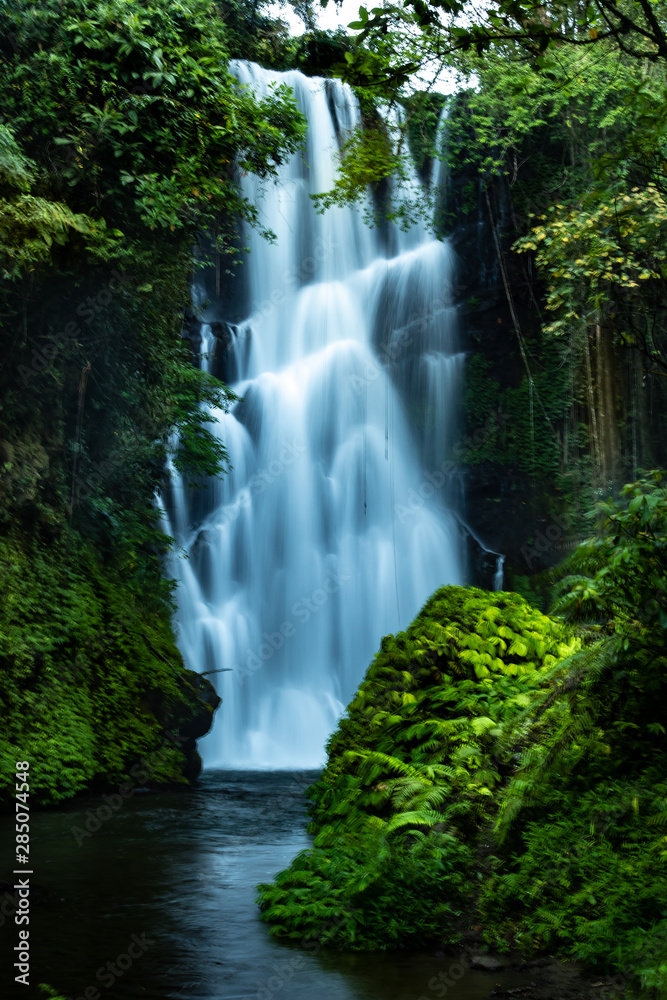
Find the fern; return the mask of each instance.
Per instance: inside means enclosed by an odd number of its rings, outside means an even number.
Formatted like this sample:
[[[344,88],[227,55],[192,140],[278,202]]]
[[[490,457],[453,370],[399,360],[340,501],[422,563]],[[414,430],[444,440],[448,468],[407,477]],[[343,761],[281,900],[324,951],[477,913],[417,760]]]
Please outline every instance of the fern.
[[[667,667],[660,642],[651,648],[645,627],[628,634],[617,609],[628,603],[597,579],[598,600],[583,599],[585,561],[598,577],[615,545],[587,546],[576,573],[570,568],[570,606],[576,606],[576,628],[540,614],[518,596],[448,588],[436,592],[407,632],[385,640],[361,687],[363,698],[353,702],[330,742],[328,766],[312,791],[315,850],[307,858],[308,880],[281,883],[287,896],[275,899],[266,887],[264,898],[281,906],[289,899],[290,917],[266,911],[287,935],[311,933],[324,908],[340,908],[347,914],[331,941],[342,948],[402,946],[456,936],[462,911],[482,926],[487,942],[505,949],[510,942],[528,953],[549,945],[572,958],[623,966],[667,910],[667,879],[651,872],[667,863],[667,786],[667,740],[661,714]],[[649,978],[659,963],[642,962]]]

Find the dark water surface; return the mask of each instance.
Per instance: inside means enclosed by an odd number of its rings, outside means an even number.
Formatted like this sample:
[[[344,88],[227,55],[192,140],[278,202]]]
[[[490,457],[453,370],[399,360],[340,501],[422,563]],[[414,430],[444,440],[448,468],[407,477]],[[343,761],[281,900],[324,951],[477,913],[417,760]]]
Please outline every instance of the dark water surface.
[[[484,1000],[497,982],[505,987],[526,985],[528,978],[518,973],[491,974],[469,970],[449,989],[433,978],[453,967],[453,958],[413,953],[344,954],[285,945],[270,938],[254,904],[255,886],[287,865],[295,854],[309,845],[303,792],[317,773],[207,771],[193,793],[158,792],[138,793],[126,800],[94,833],[77,844],[73,828],[84,829],[88,810],[97,811],[105,802],[96,798],[52,812],[33,813],[31,825],[30,987],[15,985],[12,954],[19,932],[11,915],[0,925],[0,997],[34,998],[38,983],[48,983],[64,996],[89,1000],[140,1000],[418,1000]],[[13,880],[13,818],[1,819],[2,879]]]

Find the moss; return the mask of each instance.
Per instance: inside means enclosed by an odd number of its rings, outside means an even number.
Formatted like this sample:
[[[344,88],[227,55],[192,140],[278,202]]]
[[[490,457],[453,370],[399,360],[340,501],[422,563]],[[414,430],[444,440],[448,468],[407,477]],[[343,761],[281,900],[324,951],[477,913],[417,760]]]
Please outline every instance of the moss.
[[[150,782],[185,782],[194,720],[212,718],[211,694],[190,681],[174,642],[168,605],[157,611],[141,603],[110,566],[103,564],[94,549],[73,538],[67,543],[21,538],[15,534],[0,541],[0,562],[4,584],[0,598],[0,662],[2,669],[0,704],[2,712],[0,802],[10,797],[16,760],[30,761],[32,802],[48,804],[72,797],[94,783],[118,784],[131,778],[131,768],[150,757]]]
[[[435,593],[406,632],[385,638],[358,691],[328,745],[328,764],[320,780],[311,789],[314,847],[302,855],[270,885],[259,886],[262,915],[276,935],[300,939],[325,935],[328,942],[338,947],[358,949],[422,947],[446,937],[459,939],[462,914],[469,910],[476,894],[475,864],[481,835],[488,828],[497,807],[497,788],[502,786],[509,763],[496,753],[493,736],[524,710],[528,698],[558,661],[579,646],[563,625],[542,615],[516,594],[485,592],[471,588],[445,587]]]
[[[627,568],[638,555],[622,537],[629,560],[618,559],[615,578],[608,574],[601,545],[616,552],[621,540],[614,520],[600,546],[583,546],[573,559],[579,569],[568,601],[579,609],[581,593],[609,588],[612,620],[603,626],[599,607],[593,624],[574,633],[562,621],[543,615],[518,595],[449,587],[436,592],[407,631],[386,638],[331,740],[327,767],[311,791],[314,843],[271,883],[258,887],[262,915],[274,935],[355,950],[462,945],[468,930],[489,947],[530,956],[546,951],[581,961],[596,972],[620,974],[627,994],[642,986],[650,996],[663,996],[667,987],[667,893],[665,840],[667,740],[658,707],[664,703],[663,617],[629,622],[622,612],[623,601],[641,606],[633,589],[662,564],[660,547],[647,558],[647,506],[636,506],[620,519],[633,525],[644,575]],[[654,521],[661,500],[653,491]]]

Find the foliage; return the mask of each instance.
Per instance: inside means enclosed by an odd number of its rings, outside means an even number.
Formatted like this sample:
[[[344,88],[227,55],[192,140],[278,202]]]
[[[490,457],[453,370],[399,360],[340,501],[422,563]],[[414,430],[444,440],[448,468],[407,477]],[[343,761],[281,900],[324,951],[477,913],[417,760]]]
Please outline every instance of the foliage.
[[[417,180],[418,175],[427,180],[436,154],[439,114],[444,102],[442,95],[414,94],[397,108],[388,110],[375,95],[359,89],[357,95],[361,111],[361,121],[344,136],[340,149],[336,154],[338,172],[331,190],[313,196],[318,211],[322,212],[335,205],[357,204],[363,211],[365,222],[371,226],[378,226],[390,221],[396,222],[406,231],[419,219],[430,227],[433,223],[433,194]]]
[[[558,335],[569,332],[574,323],[593,325],[599,321],[605,307],[612,305],[608,312],[625,307],[621,314],[630,319],[629,310],[641,314],[652,301],[652,295],[646,303],[640,284],[649,281],[660,282],[662,299],[667,279],[667,256],[664,248],[667,229],[667,205],[663,193],[651,182],[644,189],[635,187],[630,191],[619,185],[602,200],[598,190],[587,196],[577,206],[554,205],[527,236],[517,241],[516,248],[521,252],[536,251],[536,261],[550,279],[546,307],[557,315],[545,328],[545,334]],[[624,330],[622,320],[615,324],[624,343],[639,347],[655,368],[664,371],[667,367],[662,343],[645,328],[637,330],[635,323]]]
[[[607,45],[591,50],[559,50],[544,56],[542,70],[537,74],[512,47],[480,57],[459,55],[452,68],[464,80],[474,74],[478,86],[462,87],[455,102],[459,115],[448,120],[449,154],[458,169],[470,165],[488,180],[493,175],[510,176],[512,185],[519,181],[521,193],[529,203],[532,183],[538,196],[548,186],[550,196],[562,201],[580,190],[582,181],[589,180],[593,163],[609,171],[623,158],[631,143],[638,154],[643,145],[646,160],[659,144],[662,130],[658,113],[665,74],[660,66],[649,71],[639,64],[618,58],[617,53]],[[638,115],[646,122],[650,119],[653,136],[628,132],[628,124]],[[552,176],[546,176],[547,159],[554,159]]]
[[[482,446],[465,450],[464,462],[491,462],[516,474],[535,513],[552,507],[551,483],[556,479],[560,494],[572,499],[578,514],[590,506],[598,492],[636,475],[638,463],[654,464],[663,460],[663,380],[667,367],[664,333],[667,305],[664,263],[665,65],[660,59],[652,66],[623,55],[609,39],[594,45],[551,47],[540,56],[539,73],[521,48],[509,42],[478,55],[473,50],[441,55],[441,62],[463,82],[475,77],[478,85],[459,91],[438,134],[434,112],[424,113],[431,99],[423,76],[404,81],[391,92],[407,113],[397,117],[386,142],[379,142],[373,128],[352,137],[333,190],[320,199],[322,205],[361,198],[368,182],[387,192],[374,210],[408,220],[414,216],[415,189],[410,190],[410,169],[404,160],[409,136],[426,177],[426,155],[441,155],[447,161],[448,191],[419,194],[424,208],[437,208],[436,229],[442,234],[456,234],[457,244],[475,241],[474,233],[494,227],[482,265],[496,300],[510,297],[504,344],[490,334],[486,286],[467,326],[478,341],[466,375],[469,438],[482,430],[489,413],[480,398],[494,394],[507,418],[504,435],[487,435]],[[366,49],[393,67],[416,54],[419,47],[407,25],[411,13],[387,7],[374,10],[367,21],[385,18],[387,34],[364,26],[351,55],[356,66]],[[378,82],[343,72],[378,108],[387,96]],[[645,393],[640,359],[622,356],[628,347],[642,353],[649,379]],[[386,180],[393,168],[404,180],[397,198]],[[491,360],[485,388],[473,365]],[[442,153],[435,149],[435,134],[442,135]],[[650,428],[643,412],[651,404]],[[520,257],[508,253],[512,242]]]
[[[404,107],[407,124],[407,133],[412,161],[418,172],[424,177],[427,169],[439,152],[436,148],[436,142],[440,117],[447,102],[447,98],[443,94],[418,91],[408,97],[404,103]]]
[[[600,537],[582,547],[563,568],[555,610],[584,625],[589,636],[582,649],[557,668],[555,689],[536,698],[516,731],[504,737],[521,750],[518,765],[504,793],[497,821],[498,837],[504,846],[497,871],[484,886],[480,906],[495,944],[506,945],[513,939],[526,950],[555,946],[576,957],[639,976],[646,985],[665,990],[665,917],[667,902],[663,869],[667,859],[665,824],[667,737],[662,710],[666,681],[664,589],[667,585],[667,567],[663,554],[667,517],[667,497],[661,472],[626,486],[619,503],[600,504]]]
[[[90,458],[98,464],[108,457],[90,445],[80,425],[81,406],[101,410],[101,395],[115,397],[111,410],[112,436],[119,436],[118,421],[142,428],[153,478],[172,427],[180,432],[179,468],[211,474],[226,454],[208,427],[201,404],[224,408],[234,399],[224,387],[190,367],[187,353],[174,337],[186,296],[192,243],[222,211],[257,221],[255,206],[246,205],[233,179],[232,164],[268,177],[301,140],[303,122],[291,97],[283,90],[260,102],[225,71],[225,29],[207,0],[178,5],[159,2],[127,15],[126,4],[101,5],[74,0],[64,8],[60,3],[42,4],[38,17],[27,2],[1,12],[13,52],[0,64],[0,89],[7,97],[3,106],[33,161],[32,165],[6,129],[2,147],[24,190],[39,173],[40,190],[67,200],[55,204],[23,193],[4,204],[8,224],[21,215],[22,227],[12,229],[15,288],[7,285],[3,323],[10,344],[18,324],[23,328],[16,365],[26,387],[37,374],[74,390],[78,427],[64,429],[79,477]],[[88,244],[99,233],[94,255],[53,253],[53,243],[64,243],[68,227],[84,235]],[[59,327],[71,332],[63,348],[49,344],[46,359],[41,338]],[[66,303],[58,274],[72,282],[75,310]],[[51,249],[50,270],[35,272],[35,265],[47,261],[42,243]],[[159,248],[150,230],[162,229],[164,241]],[[51,142],[54,120],[62,133]],[[87,330],[73,318],[72,312],[84,319]]]
[[[475,350],[466,367],[466,404],[469,438],[482,430],[490,408],[488,397],[508,415],[503,434],[486,435],[481,446],[466,451],[465,461],[494,462],[499,469],[519,470],[527,502],[540,517],[567,510],[575,523],[599,496],[637,474],[637,466],[660,463],[664,458],[665,286],[662,264],[665,142],[663,109],[666,79],[663,65],[646,66],[622,57],[607,44],[581,50],[564,47],[546,53],[538,75],[512,50],[462,58],[461,68],[476,72],[480,84],[457,95],[447,118],[444,147],[450,179],[442,229],[462,243],[475,222],[494,227],[499,246],[485,257],[486,268],[495,268],[496,302],[509,301],[497,337],[492,336],[488,300],[469,304]],[[503,286],[502,260],[511,303]]]
[[[493,736],[504,723],[523,712],[543,674],[579,645],[562,627],[534,610],[518,595],[486,593],[447,586],[433,596],[407,632],[385,637],[362,685],[328,744],[329,763],[321,779],[312,789],[314,848],[302,854],[272,885],[259,886],[262,915],[276,935],[301,939],[319,936],[327,919],[326,940],[338,947],[359,949],[424,946],[447,934],[455,938],[460,917],[474,890],[475,840],[494,814],[494,790],[503,780],[503,766],[493,754]]]
[[[419,946],[444,938],[450,944],[472,925],[487,944],[500,950],[517,949],[527,956],[547,949],[664,993],[666,981],[667,849],[667,735],[663,715],[667,676],[665,650],[667,566],[663,555],[667,522],[667,492],[661,472],[626,486],[619,501],[599,507],[599,537],[576,552],[562,570],[554,610],[571,622],[543,616],[518,596],[447,587],[434,595],[407,632],[385,639],[356,696],[329,743],[329,764],[311,791],[314,844],[270,885],[259,886],[262,915],[275,934],[307,940],[316,936],[340,948]],[[413,894],[405,891],[404,876],[413,877],[426,918],[424,935],[418,935]],[[384,936],[374,908],[378,898],[392,918]]]
[[[468,850],[444,835],[433,835],[428,842],[420,840],[411,847],[389,845],[378,834],[350,832],[342,835],[334,850],[318,846],[298,856],[287,870],[277,876],[274,884],[260,886],[263,919],[272,921],[271,933],[306,943],[313,940],[339,948],[358,950],[389,950],[401,947],[420,947],[438,940],[444,928],[456,921],[467,887],[465,869],[470,860]],[[447,881],[448,893],[444,896],[437,876]]]
[[[106,233],[103,221],[98,223],[86,215],[76,214],[64,203],[55,203],[30,193],[35,180],[35,166],[23,154],[10,128],[0,123],[0,257],[3,261],[3,276],[5,280],[19,277],[22,273],[38,264],[49,261],[53,244],[61,246],[80,237],[79,242],[98,253],[112,248],[115,233]]]
[[[564,363],[564,353],[558,345],[549,345],[539,353],[541,364],[533,379],[532,391],[527,377],[523,375],[517,387],[502,387],[492,378],[492,362],[481,353],[473,354],[467,364],[465,404],[468,425],[471,430],[468,446],[457,456],[469,466],[488,461],[499,462],[505,469],[518,469],[537,480],[552,482],[560,468],[561,458],[559,443],[553,432],[553,421],[562,420],[566,408],[569,370]],[[502,412],[505,420],[489,422],[489,413]],[[531,356],[537,355],[536,344],[528,343]],[[510,360],[516,353],[513,346],[506,351]],[[537,402],[538,395],[544,410]]]
[[[172,230],[200,228],[215,220],[219,212],[240,213],[256,222],[256,208],[244,201],[232,179],[232,163],[263,176],[271,175],[283,156],[298,147],[302,133],[299,113],[286,88],[278,88],[271,96],[259,100],[225,70],[227,51],[224,24],[210,0],[188,0],[182,3],[157,2],[128,11],[126,0],[100,4],[93,0],[70,0],[64,5],[51,1],[36,10],[27,0],[3,11],[3,31],[14,40],[14,53],[1,64],[0,85],[4,93],[3,110],[23,140],[27,156],[51,157],[71,200],[88,208],[92,205],[108,219],[137,216],[145,225]],[[53,137],[53,120],[61,133]]]
[[[213,250],[233,265],[239,219],[258,224],[256,208],[242,199],[238,171],[251,171],[270,182],[278,164],[301,144],[304,120],[284,87],[261,99],[238,84],[226,68],[233,37],[216,5],[208,0],[153,1],[137,6],[121,0],[50,0],[37,6],[22,0],[0,6],[0,89],[2,115],[11,125],[0,122],[0,245],[3,279],[0,285],[0,520],[3,530],[3,593],[0,599],[0,658],[2,662],[3,761],[20,752],[32,759],[35,796],[48,803],[77,794],[92,781],[119,783],[136,761],[151,756],[154,781],[182,780],[187,755],[171,736],[183,721],[210,716],[209,696],[184,669],[171,632],[171,585],[163,579],[169,545],[155,498],[164,485],[167,456],[192,485],[225,469],[226,453],[213,424],[236,397],[220,382],[195,368],[182,333],[195,247],[217,233]]]
[[[251,60],[262,65],[270,65],[278,69],[290,68],[293,62],[296,46],[295,39],[291,38],[286,24],[267,13],[267,4],[261,0],[221,0],[217,9],[219,18],[224,21],[225,43],[230,58]]]
[[[601,522],[601,535],[579,551],[577,562],[584,560],[586,568],[596,570],[589,580],[566,577],[562,587],[568,589],[555,608],[572,616],[598,617],[613,624],[620,635],[628,626],[634,636],[638,627],[642,636],[646,627],[655,628],[657,618],[661,628],[667,627],[667,615],[664,610],[667,581],[667,488],[663,471],[653,470],[647,477],[625,485],[618,503],[612,500],[598,504],[598,517]]]
[[[297,41],[292,65],[306,75],[315,76],[330,76],[345,58],[345,53],[350,50],[350,42],[348,34],[340,27],[335,31],[328,31],[320,29],[313,29],[303,34]]]
[[[667,207],[662,196],[653,184],[642,190],[634,187],[628,195],[618,191],[615,199],[609,203],[595,205],[591,211],[570,211],[566,217],[550,219],[543,215],[540,220],[549,224],[534,226],[530,236],[518,242],[519,249],[538,251],[536,258],[538,264],[548,267],[553,264],[565,270],[552,270],[553,277],[565,279],[560,287],[551,287],[546,308],[558,310],[571,303],[577,286],[586,278],[594,279],[589,283],[593,286],[592,305],[599,309],[604,298],[599,288],[600,279],[615,283],[625,289],[638,288],[638,281],[661,277],[658,271],[646,268],[646,256],[650,255],[653,268],[661,268],[667,255],[663,249]],[[564,206],[554,205],[552,212],[562,210]],[[570,257],[569,265],[563,260],[564,254]],[[552,332],[563,324],[548,327]],[[572,244],[564,249],[559,244]]]
[[[460,0],[410,0],[401,6],[388,2],[369,10],[363,6],[359,10],[359,20],[349,25],[359,32],[355,39],[357,47],[379,48],[380,54],[371,82],[373,86],[402,85],[406,80],[400,76],[407,50],[415,61],[411,65],[412,72],[427,69],[436,60],[472,52],[479,56],[490,51],[518,51],[535,70],[541,71],[552,52],[571,48],[581,52],[607,44],[633,60],[657,62],[667,59],[667,10],[663,1],[648,3],[643,0],[593,0],[584,7],[557,0],[538,5],[529,0],[499,0],[471,10]],[[361,74],[355,72],[352,81],[361,83]]]
[[[76,543],[48,545],[35,538],[26,543],[15,530],[0,542],[3,588],[0,600],[0,661],[3,677],[0,705],[4,722],[0,746],[1,768],[0,804],[12,801],[14,761],[29,760],[31,793],[36,803],[53,803],[80,793],[94,781],[104,784],[133,783],[132,767],[147,766],[149,782],[182,782],[186,761],[179,729],[185,723],[211,715],[212,706],[201,698],[201,686],[185,672],[158,594],[149,603],[124,583],[122,571],[104,566],[91,546],[79,547]]]
[[[43,996],[48,1000],[65,1000],[65,998],[55,989],[48,984],[39,984],[38,989]]]
[[[344,140],[338,154],[339,172],[331,190],[313,197],[320,214],[333,206],[359,202],[364,206],[366,221],[372,225],[380,223],[383,218],[398,220],[403,217],[406,205],[393,199],[383,205],[383,210],[377,211],[377,199],[382,205],[382,198],[387,190],[385,186],[390,179],[393,187],[399,186],[407,180],[405,163],[394,143],[391,131],[383,122],[376,120],[371,125],[363,124],[352,130]],[[367,202],[369,189],[377,196],[375,204]]]

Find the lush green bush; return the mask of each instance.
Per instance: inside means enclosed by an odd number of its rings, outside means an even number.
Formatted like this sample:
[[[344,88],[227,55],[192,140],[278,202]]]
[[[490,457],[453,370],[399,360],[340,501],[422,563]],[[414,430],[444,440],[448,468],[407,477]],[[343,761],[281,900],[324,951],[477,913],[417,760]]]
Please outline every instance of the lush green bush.
[[[232,217],[238,212],[257,221],[257,208],[245,201],[233,179],[234,165],[266,176],[301,141],[301,120],[289,92],[282,87],[263,100],[238,85],[225,69],[229,53],[225,24],[212,0],[155,0],[139,6],[120,0],[102,3],[97,0],[49,0],[37,7],[24,0],[2,9],[2,34],[8,41],[0,69],[4,114],[10,119],[27,154],[49,169],[49,183],[66,194],[69,201],[126,226],[138,217],[146,226],[168,230],[200,228],[215,221],[220,210]]]
[[[476,838],[496,814],[495,789],[502,782],[509,762],[495,756],[494,737],[504,723],[525,712],[532,691],[538,689],[560,659],[576,649],[579,641],[514,594],[489,594],[473,589],[446,587],[436,593],[406,632],[386,637],[359,690],[330,742],[328,768],[312,790],[314,845],[272,884],[259,887],[262,913],[275,934],[296,938],[318,936],[326,922],[335,917],[335,926],[326,928],[327,938],[338,947],[357,948],[418,947],[458,933],[459,919],[475,892]]]
[[[0,737],[0,803],[13,797],[15,761],[29,761],[32,802],[53,803],[82,791],[94,781],[108,785],[134,781],[132,770],[141,765],[146,783],[182,782],[186,764],[185,745],[193,724],[211,719],[213,705],[203,698],[198,678],[183,671],[182,660],[173,640],[169,619],[160,601],[139,600],[112,567],[104,566],[92,546],[75,549],[59,542],[47,546],[34,540],[28,544],[14,532],[0,542],[3,587],[0,596],[0,655],[3,671],[0,699],[3,721]]]
[[[552,618],[545,617],[517,596],[448,587],[436,593],[407,631],[385,639],[346,715],[330,740],[328,766],[311,790],[314,844],[271,884],[260,886],[259,904],[273,934],[305,939],[320,935],[338,948],[418,947],[438,941],[457,942],[464,927],[474,925],[489,946],[530,955],[547,950],[619,975],[629,990],[637,985],[667,993],[667,726],[665,722],[667,594],[667,492],[661,472],[625,486],[619,502],[599,505],[599,538],[581,547],[562,569]],[[380,907],[391,916],[382,927]]]
[[[639,976],[645,984],[667,990],[667,871],[667,781],[667,728],[664,709],[667,680],[665,592],[667,588],[667,493],[662,472],[655,473],[625,487],[619,502],[599,505],[600,536],[580,549],[562,569],[555,610],[575,621],[587,638],[584,647],[564,665],[553,692],[535,700],[517,732],[507,737],[521,749],[516,769],[503,793],[497,827],[499,846],[496,872],[484,885],[480,906],[490,940],[498,946],[517,943],[527,950],[550,946],[593,963],[615,968],[627,977]]]

